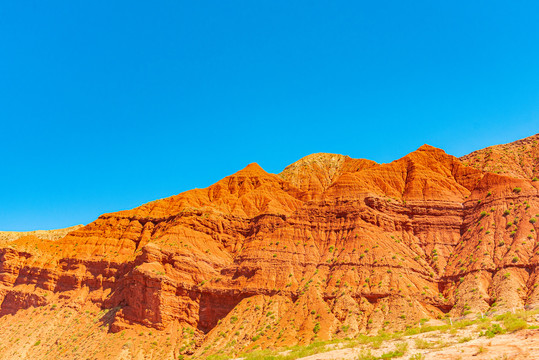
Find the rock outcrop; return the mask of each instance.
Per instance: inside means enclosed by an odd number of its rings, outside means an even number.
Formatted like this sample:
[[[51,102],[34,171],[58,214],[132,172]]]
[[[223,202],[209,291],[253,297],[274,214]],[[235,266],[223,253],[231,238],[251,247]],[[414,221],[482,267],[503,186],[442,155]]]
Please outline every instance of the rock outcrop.
[[[222,353],[232,354],[255,348],[275,347],[386,330],[401,330],[426,318],[459,317],[472,313],[538,306],[539,302],[537,219],[539,212],[539,182],[535,181],[536,136],[498,149],[526,147],[518,167],[510,161],[494,163],[498,147],[481,150],[459,160],[439,149],[427,145],[387,165],[333,154],[312,154],[287,167],[280,175],[269,174],[255,163],[205,189],[196,189],[129,210],[103,215],[89,225],[71,231],[61,239],[45,239],[30,235],[6,242],[0,249],[0,325],[8,319],[19,321],[35,310],[41,321],[65,315],[68,308],[90,328],[96,323],[103,329],[94,348],[86,345],[85,353],[102,354],[102,346],[125,359],[141,357],[155,358]],[[73,344],[60,335],[50,336],[45,353],[37,353],[38,346],[18,346],[6,331],[0,358],[10,358],[22,351],[33,358],[67,358],[67,344],[60,348],[54,342]],[[160,351],[143,335],[154,330]],[[117,346],[117,339],[132,334],[125,346]],[[68,351],[72,354],[83,350],[74,344]],[[58,328],[52,319],[47,326]]]

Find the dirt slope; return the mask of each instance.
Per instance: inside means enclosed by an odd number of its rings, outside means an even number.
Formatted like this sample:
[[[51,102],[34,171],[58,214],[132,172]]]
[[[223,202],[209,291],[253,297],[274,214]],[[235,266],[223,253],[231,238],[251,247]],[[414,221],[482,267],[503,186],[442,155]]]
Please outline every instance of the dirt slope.
[[[40,239],[55,240],[65,237],[69,232],[76,230],[82,227],[84,225],[76,225],[71,227],[61,229],[49,230],[38,230],[25,232],[7,231],[0,231],[0,242],[6,242],[13,241],[25,236],[34,236]]]

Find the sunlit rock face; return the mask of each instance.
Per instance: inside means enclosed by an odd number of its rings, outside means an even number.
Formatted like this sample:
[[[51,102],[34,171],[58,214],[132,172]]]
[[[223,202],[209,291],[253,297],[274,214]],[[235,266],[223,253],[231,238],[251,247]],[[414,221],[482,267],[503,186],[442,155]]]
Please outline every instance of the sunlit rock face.
[[[84,351],[99,356],[106,351],[115,356],[159,358],[184,354],[207,355],[225,349],[241,350],[289,345],[387,330],[400,330],[423,319],[533,306],[539,304],[537,231],[535,219],[539,211],[537,135],[514,143],[483,149],[459,159],[427,144],[398,160],[385,164],[333,154],[312,154],[287,167],[280,175],[268,173],[255,163],[205,189],[196,189],[129,210],[102,215],[91,224],[51,237],[30,234],[0,238],[0,324],[8,324],[0,358],[7,358],[20,350],[13,339],[18,335],[15,325],[34,314],[44,326],[31,330],[40,336],[62,344],[65,324],[56,320],[69,312],[73,330],[86,324],[91,334]],[[27,345],[25,354],[36,359],[67,357],[67,352],[51,345],[47,353]],[[145,336],[150,332],[159,344],[159,352]],[[134,334],[128,342],[124,341],[125,333]],[[80,346],[69,354],[83,351]]]

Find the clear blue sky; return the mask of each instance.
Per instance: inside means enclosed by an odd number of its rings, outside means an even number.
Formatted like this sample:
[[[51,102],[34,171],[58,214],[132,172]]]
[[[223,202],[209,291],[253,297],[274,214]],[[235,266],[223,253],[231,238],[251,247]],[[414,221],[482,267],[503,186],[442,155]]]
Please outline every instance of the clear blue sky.
[[[459,156],[489,145],[513,141],[539,132],[539,3],[535,1],[188,1],[69,1],[3,1],[0,5],[0,117],[1,125],[0,230],[26,230],[56,228],[91,222],[102,213],[121,210],[197,187],[207,186],[255,161],[269,172],[280,172],[285,166],[310,153],[331,152],[388,163],[427,143]]]

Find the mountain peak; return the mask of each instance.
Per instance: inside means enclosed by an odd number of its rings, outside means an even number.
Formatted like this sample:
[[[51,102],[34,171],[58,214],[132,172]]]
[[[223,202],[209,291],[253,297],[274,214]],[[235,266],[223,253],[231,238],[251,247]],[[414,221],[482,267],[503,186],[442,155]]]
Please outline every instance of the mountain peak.
[[[288,181],[297,187],[303,190],[307,190],[313,192],[320,192],[327,188],[340,173],[342,166],[349,157],[344,155],[327,153],[316,153],[304,157],[286,167],[278,176]]]
[[[442,150],[440,149],[435,147],[428,144],[424,144],[418,148],[417,151],[433,151]]]
[[[255,162],[251,162],[253,163],[249,163],[244,169],[241,170],[246,171],[254,171],[256,172],[261,171],[265,172],[265,170],[257,163]]]

